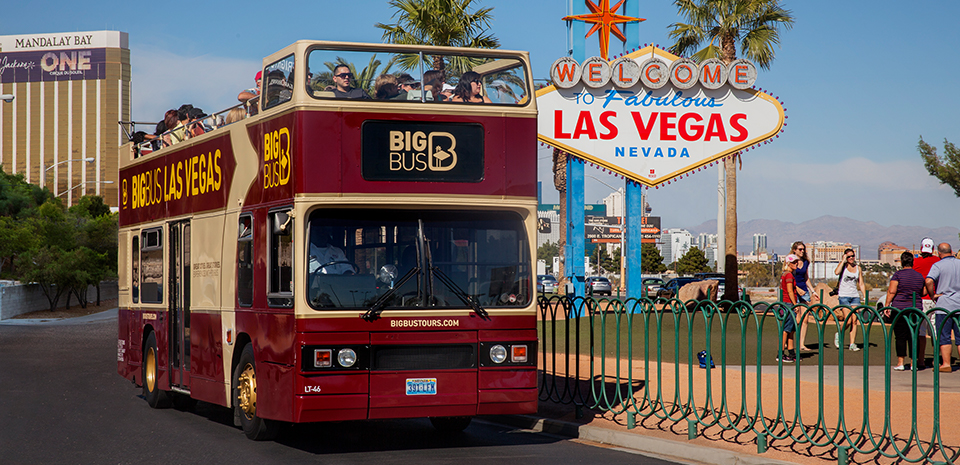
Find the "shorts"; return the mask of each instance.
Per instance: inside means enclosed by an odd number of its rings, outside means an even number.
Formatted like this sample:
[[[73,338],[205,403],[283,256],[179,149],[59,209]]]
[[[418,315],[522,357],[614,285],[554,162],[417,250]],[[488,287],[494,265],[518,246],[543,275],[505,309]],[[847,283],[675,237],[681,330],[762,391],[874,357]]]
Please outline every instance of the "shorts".
[[[959,345],[960,345],[960,328],[958,328],[955,318],[947,318],[947,314],[938,313],[934,315],[935,321],[935,328],[939,330],[939,345],[942,346],[951,344],[950,334],[953,333],[953,343]]]
[[[934,323],[933,315],[927,315],[928,312],[935,307],[933,300],[929,299],[922,299],[922,310],[925,315],[924,322],[920,324],[919,331],[919,336],[924,337],[928,335],[933,335],[934,331],[930,329]]]
[[[787,305],[779,307],[778,313],[782,315],[784,310],[786,311],[786,315],[783,321],[783,331],[788,333],[795,332],[796,328],[795,314],[792,305]]]
[[[799,298],[800,303],[804,303],[806,304],[810,302],[810,293],[809,291],[802,296],[798,296]]]
[[[839,304],[837,305],[843,306],[847,306],[854,309],[861,304],[860,297],[838,297]]]

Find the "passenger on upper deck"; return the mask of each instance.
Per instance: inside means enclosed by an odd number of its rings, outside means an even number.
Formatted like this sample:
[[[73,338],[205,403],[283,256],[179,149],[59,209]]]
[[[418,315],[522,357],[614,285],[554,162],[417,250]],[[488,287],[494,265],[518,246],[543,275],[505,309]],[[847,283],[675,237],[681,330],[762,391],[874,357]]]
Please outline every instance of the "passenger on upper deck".
[[[375,98],[381,100],[394,99],[400,95],[400,90],[398,84],[398,80],[396,76],[392,74],[382,74],[377,77],[375,84]]]
[[[360,99],[370,99],[370,97],[364,90],[352,87],[350,84],[351,79],[354,77],[348,66],[342,64],[335,66],[333,77],[335,85],[331,90],[337,98]]]
[[[436,70],[429,70],[424,73],[423,78],[423,90],[427,93],[426,100],[433,100],[435,96],[437,101],[442,101],[446,100],[451,96],[443,91],[444,80],[442,71]]]
[[[394,100],[420,100],[420,82],[415,80],[410,74],[404,73],[397,76],[400,92],[397,96],[393,97]]]
[[[493,103],[489,98],[482,94],[483,87],[478,73],[469,70],[462,75],[458,84],[453,92],[454,94],[450,101],[457,102],[484,103]]]
[[[258,71],[255,77],[256,87],[242,91],[238,96],[238,100],[247,106],[247,112],[249,116],[255,116],[258,112],[258,102],[257,97],[259,97],[261,85],[262,71]]]
[[[172,109],[165,112],[164,123],[166,131],[163,135],[164,146],[171,146],[183,141],[185,138],[185,129],[181,123],[180,123],[178,111]]]
[[[241,120],[245,118],[246,114],[245,110],[241,107],[235,107],[229,111],[225,119],[225,126]]]

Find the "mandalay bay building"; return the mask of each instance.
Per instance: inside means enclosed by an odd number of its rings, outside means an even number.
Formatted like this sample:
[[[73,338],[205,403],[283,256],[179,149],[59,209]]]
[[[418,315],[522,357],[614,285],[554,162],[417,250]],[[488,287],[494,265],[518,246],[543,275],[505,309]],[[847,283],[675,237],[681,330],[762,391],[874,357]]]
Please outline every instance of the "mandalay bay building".
[[[118,206],[118,147],[127,141],[118,122],[130,120],[130,58],[127,33],[116,31],[94,31],[0,36],[0,92],[8,101],[0,101],[0,167],[8,174],[21,173],[29,183],[47,187],[68,205],[73,205],[80,196],[91,194],[101,195],[112,208]]]

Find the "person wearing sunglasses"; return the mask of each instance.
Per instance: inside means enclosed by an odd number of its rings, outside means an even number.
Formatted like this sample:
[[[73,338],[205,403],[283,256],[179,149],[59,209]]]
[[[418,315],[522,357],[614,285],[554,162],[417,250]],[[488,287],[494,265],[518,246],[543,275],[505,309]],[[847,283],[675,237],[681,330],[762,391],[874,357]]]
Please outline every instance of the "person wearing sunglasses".
[[[796,268],[793,273],[796,286],[796,291],[800,304],[810,305],[812,300],[818,300],[818,296],[813,291],[813,286],[809,276],[809,271],[811,262],[808,258],[806,251],[806,245],[801,241],[792,243],[791,254],[796,256],[799,260]],[[803,314],[807,307],[800,305],[794,307],[797,312],[799,331],[797,342],[798,347],[802,351],[808,352],[817,350],[806,346],[805,340],[807,329],[807,323],[806,318],[802,318]]]
[[[839,304],[843,309],[843,322],[840,329],[835,336],[834,343],[837,348],[841,348],[840,339],[840,333],[844,330],[846,325],[850,325],[850,337],[849,350],[854,351],[861,350],[854,341],[856,336],[857,326],[856,308],[862,303],[861,296],[865,294],[865,287],[861,270],[856,261],[854,249],[848,248],[844,250],[843,259],[835,269],[835,274],[841,276],[838,289]],[[850,313],[854,313],[854,318],[849,319]]]
[[[354,99],[368,99],[372,98],[363,90],[351,86],[351,82],[354,76],[349,67],[345,65],[341,64],[334,67],[333,82],[335,84],[331,90],[337,98]]]

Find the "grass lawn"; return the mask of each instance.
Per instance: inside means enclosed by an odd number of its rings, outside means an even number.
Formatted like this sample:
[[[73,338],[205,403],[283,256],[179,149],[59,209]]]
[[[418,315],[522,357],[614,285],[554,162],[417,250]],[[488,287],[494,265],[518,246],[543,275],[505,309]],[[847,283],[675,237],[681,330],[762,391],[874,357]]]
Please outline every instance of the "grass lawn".
[[[622,357],[643,361],[648,353],[651,363],[659,357],[664,362],[680,363],[697,362],[696,354],[709,346],[715,363],[719,365],[724,354],[726,366],[748,365],[775,365],[781,336],[777,320],[773,311],[764,313],[765,305],[759,304],[755,314],[751,314],[742,319],[737,314],[715,313],[709,317],[703,312],[651,312],[646,314],[598,313],[590,317],[566,319],[561,315],[554,319],[551,315],[539,322],[538,329],[542,350],[548,352],[566,353],[568,347],[578,346],[581,355],[616,357],[618,348]],[[844,364],[861,366],[866,361],[871,365],[884,365],[885,348],[890,347],[890,356],[895,363],[892,337],[890,326],[881,323],[859,326],[855,342],[862,350],[858,352],[836,350],[833,341],[838,325],[832,317],[820,324],[809,322],[806,339],[808,347],[821,347],[817,352],[801,353],[801,363],[815,365],[822,356],[824,365],[838,365],[842,352]],[[847,347],[849,343],[849,329],[845,334]],[[891,337],[889,346],[885,341],[885,337]],[[933,353],[928,346],[928,356]]]

